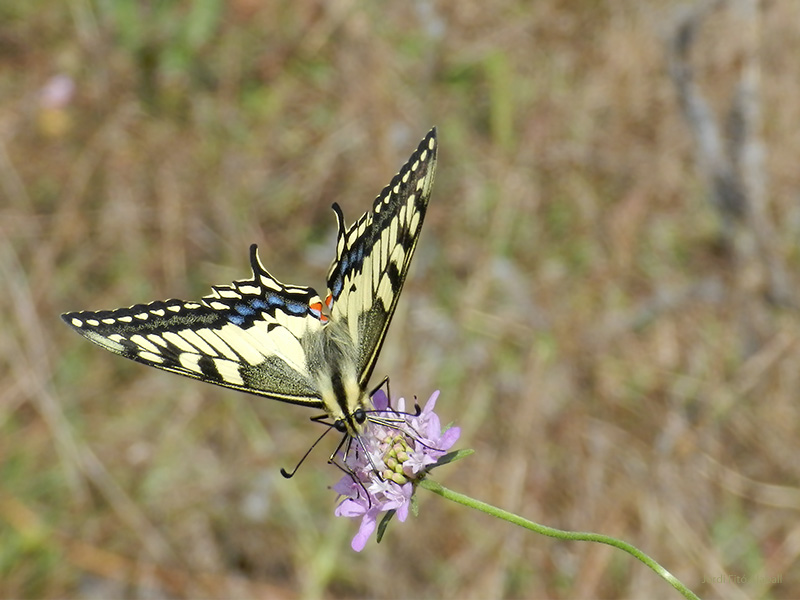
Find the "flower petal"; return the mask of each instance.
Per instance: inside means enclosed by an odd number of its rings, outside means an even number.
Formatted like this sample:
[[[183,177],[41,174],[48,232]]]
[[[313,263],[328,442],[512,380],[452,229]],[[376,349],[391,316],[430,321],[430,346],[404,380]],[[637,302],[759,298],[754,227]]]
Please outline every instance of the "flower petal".
[[[383,411],[387,409],[389,404],[389,400],[386,394],[382,388],[374,393],[371,398],[374,408],[379,411]]]
[[[456,442],[459,439],[461,431],[459,427],[451,427],[443,434],[439,441],[439,447],[446,450],[452,447]]]
[[[359,552],[364,549],[370,536],[376,528],[377,524],[377,511],[371,510],[364,515],[358,532],[354,538],[352,539],[351,546],[354,551]]]

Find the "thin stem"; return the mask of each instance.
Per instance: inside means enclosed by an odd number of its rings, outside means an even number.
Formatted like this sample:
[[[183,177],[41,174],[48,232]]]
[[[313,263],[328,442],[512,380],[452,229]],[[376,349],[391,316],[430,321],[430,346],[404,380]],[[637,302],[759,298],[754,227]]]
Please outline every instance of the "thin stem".
[[[604,543],[620,549],[630,554],[648,566],[677,590],[686,598],[693,600],[700,599],[681,582],[649,556],[630,544],[612,537],[596,533],[565,531],[541,525],[504,510],[448,489],[429,478],[425,478],[418,485],[447,499],[481,511],[525,528],[550,537],[566,540],[585,541]]]

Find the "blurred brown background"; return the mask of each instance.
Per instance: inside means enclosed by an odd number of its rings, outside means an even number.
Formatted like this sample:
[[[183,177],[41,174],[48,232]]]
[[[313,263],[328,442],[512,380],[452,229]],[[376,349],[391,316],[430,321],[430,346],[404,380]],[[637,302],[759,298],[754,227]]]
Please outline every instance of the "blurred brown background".
[[[611,547],[543,538],[420,491],[421,512],[357,555],[348,546],[358,524],[333,517],[337,477],[321,448],[290,482],[281,477],[320,432],[303,410],[180,378],[115,357],[73,334],[58,318],[66,310],[111,308],[172,297],[198,299],[214,285],[249,276],[247,246],[257,241],[265,265],[282,281],[323,289],[336,231],[330,203],[338,201],[350,223],[364,211],[432,125],[439,126],[440,158],[436,185],[417,254],[376,374],[391,376],[393,393],[424,398],[441,388],[438,412],[464,429],[459,447],[473,447],[477,454],[436,474],[445,485],[548,525],[615,535],[640,547],[706,598],[800,598],[800,313],[798,307],[800,244],[800,7],[796,0],[682,3],[665,0],[441,2],[196,0],[183,2],[7,1],[0,4],[0,518],[0,597],[241,597],[676,598],[678,594],[643,565]],[[746,577],[747,582],[701,583],[722,575]]]

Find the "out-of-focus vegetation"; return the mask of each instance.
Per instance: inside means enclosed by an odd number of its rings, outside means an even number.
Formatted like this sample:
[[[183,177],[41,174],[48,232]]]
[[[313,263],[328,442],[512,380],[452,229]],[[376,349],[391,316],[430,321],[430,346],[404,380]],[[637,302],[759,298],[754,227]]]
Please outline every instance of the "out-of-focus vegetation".
[[[689,65],[714,115],[724,116],[745,62],[757,65],[766,204],[759,212],[772,227],[770,262],[749,251],[746,219],[727,223],[709,201],[710,183],[695,166],[696,146],[670,76],[667,47],[686,5],[666,0],[404,2],[205,0],[182,2],[5,0],[0,12],[0,597],[448,597],[471,598],[676,597],[675,592],[642,565],[613,548],[541,538],[420,492],[420,516],[392,526],[383,542],[355,555],[348,546],[357,524],[334,518],[331,485],[339,476],[319,449],[291,482],[280,478],[320,432],[306,411],[190,381],[114,357],[70,332],[57,315],[65,310],[110,308],[169,297],[200,298],[214,285],[248,276],[247,245],[257,241],[265,264],[280,280],[323,288],[336,228],[330,203],[339,201],[349,222],[361,215],[430,126],[438,124],[441,147],[437,182],[418,252],[376,374],[392,376],[392,392],[424,398],[440,387],[438,411],[464,428],[461,441],[477,454],[436,474],[448,486],[552,526],[611,534],[641,547],[703,597],[800,597],[800,313],[791,300],[800,288],[800,7],[795,0],[766,1],[748,25],[750,56],[743,56],[741,3],[721,3],[697,29]],[[775,268],[789,274],[781,302],[768,292]],[[748,581],[702,582],[726,574]]]

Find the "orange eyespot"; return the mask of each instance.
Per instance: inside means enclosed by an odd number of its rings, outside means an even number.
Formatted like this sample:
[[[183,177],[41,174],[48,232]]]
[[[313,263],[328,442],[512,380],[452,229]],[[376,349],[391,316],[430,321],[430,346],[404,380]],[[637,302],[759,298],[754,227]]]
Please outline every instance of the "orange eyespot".
[[[318,302],[309,306],[310,311],[322,322],[325,322],[329,320],[327,316],[322,312],[323,308],[322,303]]]

